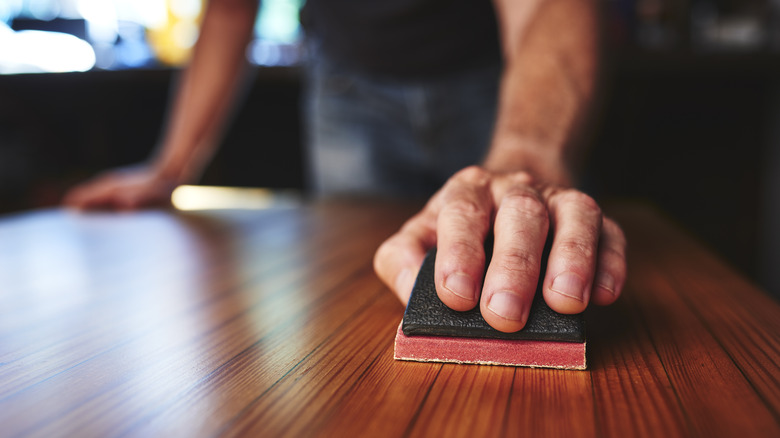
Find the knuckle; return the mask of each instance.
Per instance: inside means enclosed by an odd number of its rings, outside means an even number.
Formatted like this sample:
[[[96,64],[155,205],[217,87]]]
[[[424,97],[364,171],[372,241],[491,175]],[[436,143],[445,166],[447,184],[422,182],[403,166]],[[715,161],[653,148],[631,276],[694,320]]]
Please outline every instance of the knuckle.
[[[589,211],[601,215],[601,209],[597,202],[590,196],[583,192],[573,189],[567,189],[559,191],[556,195],[558,202],[563,203],[576,205]]]
[[[473,200],[465,198],[459,198],[450,200],[444,209],[442,214],[452,215],[458,217],[468,218],[479,221],[487,221],[489,212],[478,203]]]
[[[625,265],[625,261],[626,257],[624,249],[619,247],[611,246],[599,248],[600,257],[612,263],[620,264]]]
[[[482,261],[484,264],[484,250],[481,244],[466,240],[458,240],[450,244],[448,252],[456,258],[468,260],[470,263]]]
[[[480,167],[475,165],[472,165],[460,170],[455,174],[455,178],[466,181],[481,181],[487,177],[487,171]]]
[[[509,175],[508,177],[512,183],[520,185],[525,185],[530,186],[534,185],[536,180],[533,175],[526,171],[518,171]]]
[[[541,265],[541,260],[539,256],[525,251],[519,251],[503,254],[500,258],[498,267],[508,272],[525,276],[526,275],[537,275]]]
[[[478,166],[474,165],[460,170],[450,179],[447,185],[453,188],[461,188],[465,186],[484,188],[489,186],[491,179],[491,174],[486,170]]]
[[[594,245],[582,240],[572,239],[568,239],[558,243],[557,248],[564,256],[569,257],[589,260],[594,258],[596,249]]]
[[[547,205],[537,196],[528,190],[517,190],[507,194],[502,200],[501,205],[502,209],[506,209],[519,215],[529,217],[548,217]]]

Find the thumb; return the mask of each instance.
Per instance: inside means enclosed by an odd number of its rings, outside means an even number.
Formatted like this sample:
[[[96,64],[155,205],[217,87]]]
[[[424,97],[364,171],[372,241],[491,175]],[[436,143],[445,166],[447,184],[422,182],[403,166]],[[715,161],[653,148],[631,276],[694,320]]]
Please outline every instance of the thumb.
[[[383,243],[378,249],[374,258],[374,269],[378,276],[397,296],[404,305],[408,302],[414,283],[427,250],[421,241],[414,239],[409,236],[399,232]]]

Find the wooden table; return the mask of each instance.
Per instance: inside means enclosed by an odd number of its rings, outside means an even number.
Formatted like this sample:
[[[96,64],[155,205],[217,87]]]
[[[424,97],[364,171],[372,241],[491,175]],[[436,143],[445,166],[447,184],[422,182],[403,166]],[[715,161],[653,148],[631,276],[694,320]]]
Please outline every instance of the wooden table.
[[[334,202],[252,212],[175,213],[155,211],[132,214],[77,214],[53,209],[0,218],[0,436],[146,437],[239,436],[615,436],[689,436],[780,437],[780,306],[654,210],[639,204],[617,204],[611,211],[623,224],[630,241],[630,275],[624,296],[613,307],[588,309],[589,371],[579,371],[403,362],[392,359],[393,337],[404,309],[372,273],[373,250],[415,210],[410,205]]]

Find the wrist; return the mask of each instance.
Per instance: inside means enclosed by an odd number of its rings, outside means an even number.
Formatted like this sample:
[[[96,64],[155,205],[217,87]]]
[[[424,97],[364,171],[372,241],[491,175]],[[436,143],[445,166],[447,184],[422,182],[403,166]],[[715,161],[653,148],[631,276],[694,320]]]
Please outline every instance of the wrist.
[[[198,180],[205,165],[207,160],[203,156],[203,147],[198,147],[194,141],[184,141],[180,139],[176,141],[171,140],[164,142],[150,161],[150,166],[156,178],[176,185],[187,184],[192,184]]]
[[[152,159],[148,166],[155,179],[175,186],[183,184],[191,183],[193,178],[191,178],[187,175],[186,166],[181,160],[177,160],[173,157],[167,157],[163,155]]]
[[[562,145],[547,144],[517,135],[496,135],[489,152],[483,162],[483,167],[489,171],[501,173],[523,171],[527,172],[539,180],[558,185],[569,186],[573,185],[573,176],[564,156]]]

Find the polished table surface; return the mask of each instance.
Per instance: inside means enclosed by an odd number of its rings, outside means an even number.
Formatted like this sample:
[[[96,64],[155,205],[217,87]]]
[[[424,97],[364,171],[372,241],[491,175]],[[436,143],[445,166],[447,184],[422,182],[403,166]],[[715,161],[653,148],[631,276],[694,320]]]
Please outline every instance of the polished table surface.
[[[404,308],[372,273],[373,250],[416,209],[408,204],[339,201],[264,210],[187,213],[152,211],[130,214],[80,214],[55,209],[0,217],[0,436],[146,437],[249,436],[689,436],[780,437],[780,306],[651,207],[636,203],[616,203],[609,210],[623,225],[629,239],[629,276],[624,296],[613,306],[586,310],[589,370],[577,371],[393,361],[393,338]]]

